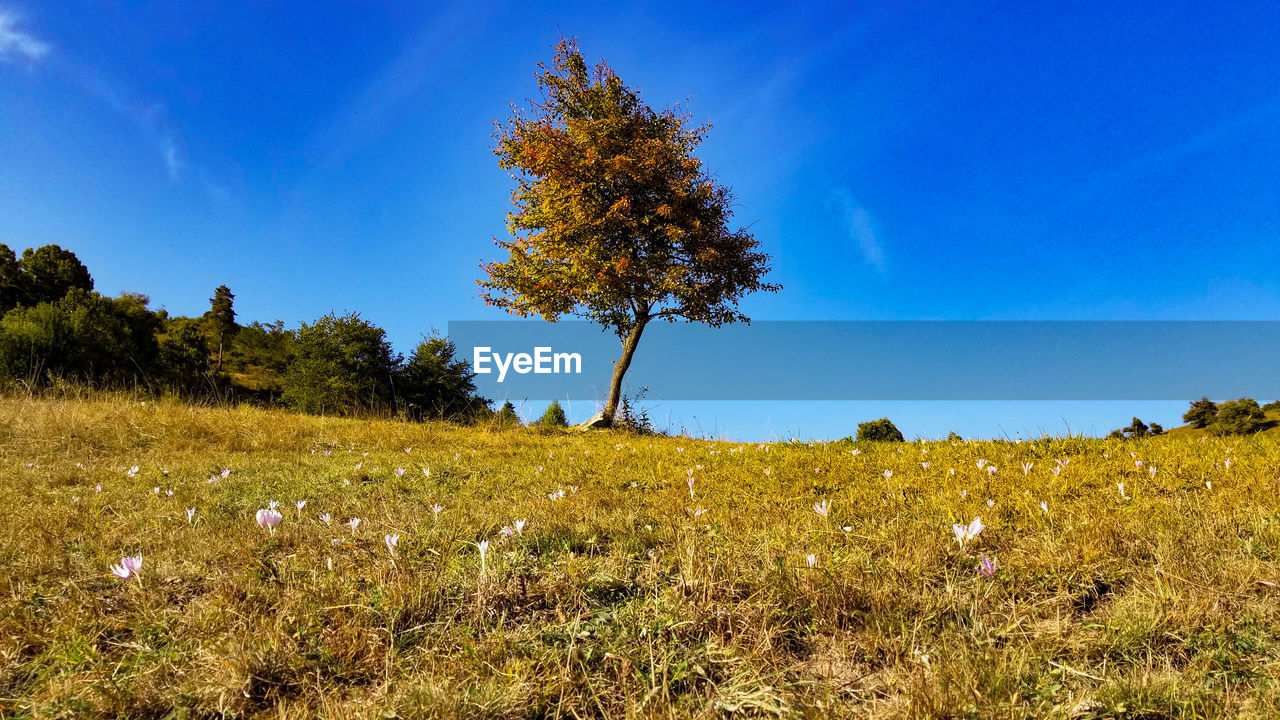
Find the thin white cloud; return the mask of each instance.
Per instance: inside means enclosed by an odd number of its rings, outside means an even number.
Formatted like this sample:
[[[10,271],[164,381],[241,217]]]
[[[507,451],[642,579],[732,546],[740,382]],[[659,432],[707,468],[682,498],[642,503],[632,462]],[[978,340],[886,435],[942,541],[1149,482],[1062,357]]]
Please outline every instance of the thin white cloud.
[[[40,60],[51,51],[52,46],[19,28],[19,19],[15,12],[5,9],[0,9],[0,61],[24,61],[30,63]]]
[[[877,230],[878,224],[874,217],[856,198],[846,187],[838,187],[831,193],[830,204],[840,216],[846,230],[866,262],[882,274],[886,272],[886,259],[884,249]]]

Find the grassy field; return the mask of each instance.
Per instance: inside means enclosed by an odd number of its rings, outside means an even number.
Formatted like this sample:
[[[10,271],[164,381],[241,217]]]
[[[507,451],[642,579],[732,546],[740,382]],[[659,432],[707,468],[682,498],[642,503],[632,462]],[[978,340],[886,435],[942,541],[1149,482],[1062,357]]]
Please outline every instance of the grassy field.
[[[0,605],[0,713],[7,717],[721,717],[726,716],[1088,718],[1280,717],[1280,442],[1276,437],[881,444],[748,444],[596,434],[554,434],[306,417],[252,409],[212,409],[134,400],[46,400],[0,397],[0,561],[7,570]],[[258,527],[254,515],[275,500],[284,519],[272,531]],[[110,567],[139,553],[140,576],[121,581]],[[985,528],[961,545],[952,529],[979,516]],[[983,554],[995,562],[994,576],[978,571]],[[385,537],[399,535],[394,559]]]

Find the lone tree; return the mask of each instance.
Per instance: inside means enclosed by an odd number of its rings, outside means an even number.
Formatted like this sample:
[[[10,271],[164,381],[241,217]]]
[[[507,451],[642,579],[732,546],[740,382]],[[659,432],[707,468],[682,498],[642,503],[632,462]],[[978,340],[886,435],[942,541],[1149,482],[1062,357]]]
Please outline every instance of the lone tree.
[[[212,334],[216,337],[218,346],[217,371],[221,373],[223,364],[223,354],[225,342],[239,330],[235,320],[234,296],[229,287],[225,285],[221,285],[216,288],[214,297],[210,299],[211,308],[207,315]]]
[[[514,239],[494,241],[509,254],[507,260],[483,265],[487,277],[479,282],[484,301],[521,317],[540,316],[551,323],[566,315],[582,316],[613,331],[622,342],[621,354],[614,367],[602,423],[613,426],[625,376],[646,325],[652,321],[681,319],[715,326],[749,319],[737,309],[739,299],[753,291],[779,291],[780,286],[763,282],[770,260],[749,231],[730,228],[732,192],[713,178],[693,154],[711,126],[690,124],[690,117],[673,109],[654,110],[603,61],[590,69],[573,40],[560,41],[551,67],[540,63],[537,79],[543,97],[497,126],[495,155],[517,183],[507,227]]]

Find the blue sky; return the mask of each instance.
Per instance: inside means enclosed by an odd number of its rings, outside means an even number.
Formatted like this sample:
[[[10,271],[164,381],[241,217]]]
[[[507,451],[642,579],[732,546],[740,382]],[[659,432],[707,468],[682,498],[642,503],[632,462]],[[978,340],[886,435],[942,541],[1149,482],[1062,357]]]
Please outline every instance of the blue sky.
[[[497,257],[490,238],[503,235],[510,182],[491,154],[493,122],[535,91],[534,70],[561,35],[576,36],[588,58],[603,57],[654,106],[678,102],[715,127],[699,155],[737,192],[738,214],[772,255],[783,293],[750,298],[743,307],[760,319],[1280,319],[1280,6],[1272,2],[815,4],[757,9],[742,4],[362,3],[356,4],[58,3],[0,0],[0,242],[19,248],[58,242],[88,264],[101,292],[142,291],[175,314],[200,314],[217,284],[231,285],[241,319],[308,321],[329,311],[360,310],[406,351],[422,333],[453,320],[501,318],[477,299],[478,263]],[[908,435],[1080,429],[1103,433],[1137,413],[1173,425],[1182,406],[1081,404],[711,405],[691,408],[669,402],[656,410],[736,437],[843,436],[856,421],[889,413]]]

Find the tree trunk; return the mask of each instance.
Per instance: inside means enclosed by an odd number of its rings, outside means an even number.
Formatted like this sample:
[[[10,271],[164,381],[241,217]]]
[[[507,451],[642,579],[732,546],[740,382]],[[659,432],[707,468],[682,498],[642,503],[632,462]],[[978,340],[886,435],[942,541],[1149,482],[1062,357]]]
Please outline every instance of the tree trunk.
[[[622,384],[625,375],[629,367],[648,319],[637,321],[623,342],[621,355],[615,365],[611,381],[609,396],[605,406],[603,419],[607,428],[614,425],[616,413],[621,400]]]

